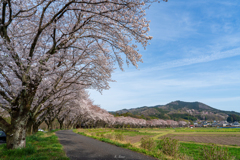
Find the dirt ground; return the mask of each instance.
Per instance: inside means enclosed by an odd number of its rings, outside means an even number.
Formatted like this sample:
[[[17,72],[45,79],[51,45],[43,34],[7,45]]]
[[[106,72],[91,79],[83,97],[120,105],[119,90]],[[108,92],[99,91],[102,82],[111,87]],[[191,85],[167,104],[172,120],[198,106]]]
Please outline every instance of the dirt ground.
[[[163,137],[167,137],[179,140],[180,141],[192,142],[203,143],[212,143],[224,145],[235,145],[240,146],[240,135],[238,134],[169,134],[159,138],[162,139]]]

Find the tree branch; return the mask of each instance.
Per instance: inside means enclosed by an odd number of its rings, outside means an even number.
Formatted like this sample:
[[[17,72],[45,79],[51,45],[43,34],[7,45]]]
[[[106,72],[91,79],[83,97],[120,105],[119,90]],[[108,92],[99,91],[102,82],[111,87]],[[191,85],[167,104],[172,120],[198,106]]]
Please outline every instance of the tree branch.
[[[10,125],[5,119],[0,116],[0,129],[1,129],[6,132],[10,127]]]

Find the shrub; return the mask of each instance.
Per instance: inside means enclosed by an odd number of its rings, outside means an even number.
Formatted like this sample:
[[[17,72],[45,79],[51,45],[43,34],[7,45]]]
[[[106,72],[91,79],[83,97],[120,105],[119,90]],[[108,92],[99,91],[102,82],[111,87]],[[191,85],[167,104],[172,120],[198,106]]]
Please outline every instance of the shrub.
[[[156,146],[155,142],[152,138],[148,137],[143,137],[145,138],[141,138],[141,147],[150,151],[151,150],[153,150]]]
[[[124,138],[122,133],[116,133],[115,135],[115,139],[121,141],[125,140],[124,139]]]
[[[105,138],[105,137],[104,133],[98,132],[96,134],[97,137]],[[93,134],[92,136],[94,136]]]
[[[100,135],[99,131],[98,133],[97,131],[96,136],[98,136],[99,138]]]
[[[217,146],[216,144],[212,144],[209,146],[205,146],[202,148],[201,155],[204,158],[202,159],[209,160],[231,160],[235,158],[233,157],[232,157],[228,151],[228,149],[226,148],[220,147],[222,146]]]
[[[113,135],[111,134],[107,134],[106,133],[105,138],[109,139],[113,139]]]
[[[105,137],[104,133],[101,133],[100,136],[101,138],[105,138]]]
[[[179,149],[178,151],[179,145],[178,140],[174,139],[172,139],[167,137],[163,139],[159,141],[158,140],[157,148],[159,148],[164,154],[175,157],[179,155]]]

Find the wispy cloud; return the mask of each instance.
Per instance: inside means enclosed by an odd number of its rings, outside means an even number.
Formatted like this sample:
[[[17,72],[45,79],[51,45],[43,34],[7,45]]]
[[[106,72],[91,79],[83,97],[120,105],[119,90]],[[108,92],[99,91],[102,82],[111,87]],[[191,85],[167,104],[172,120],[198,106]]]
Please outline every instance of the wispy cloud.
[[[229,50],[228,51],[208,53],[210,54],[208,55],[205,54],[198,57],[182,59],[166,62],[160,65],[153,68],[151,68],[151,70],[155,69],[156,70],[161,70],[171,68],[179,67],[189,65],[200,63],[208,62],[212,61],[226,58],[230,57],[239,56],[240,54],[240,48],[237,48]]]

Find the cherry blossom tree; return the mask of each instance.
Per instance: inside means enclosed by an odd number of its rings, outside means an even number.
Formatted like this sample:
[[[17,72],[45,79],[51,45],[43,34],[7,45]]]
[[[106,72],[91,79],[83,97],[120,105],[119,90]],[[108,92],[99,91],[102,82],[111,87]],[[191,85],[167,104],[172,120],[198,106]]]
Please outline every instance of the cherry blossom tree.
[[[185,121],[179,121],[178,124],[179,122],[179,127],[185,127],[189,124]]]
[[[56,119],[58,120],[60,127],[60,129],[63,129],[64,126],[63,126],[65,118],[69,115],[70,111],[71,111],[69,106],[67,105],[65,105],[61,110],[59,114],[57,115]]]
[[[32,128],[35,128],[34,131],[35,132],[39,125],[44,121],[45,121],[49,128],[49,130],[52,130],[52,123],[64,106],[75,101],[78,96],[80,91],[83,90],[84,86],[76,84],[75,84],[73,85],[72,85],[66,89],[64,89],[57,93],[53,95],[46,101],[41,105],[41,108],[39,108],[36,110],[34,110],[35,112],[31,112],[34,111],[32,110],[28,111],[32,114],[29,115],[29,119],[27,125],[27,132],[30,136]]]
[[[37,133],[39,128],[39,127],[45,119],[46,115],[46,111],[44,112],[43,112],[39,115],[37,117],[33,123],[32,128],[32,133]]]
[[[91,100],[87,91],[83,89],[81,89],[76,96],[77,97],[71,100],[65,105],[63,107],[60,112],[57,116],[57,119],[60,125],[60,128],[63,129],[64,124],[65,126],[65,128],[74,128],[78,125],[81,125],[82,122],[90,119],[86,118],[91,113],[88,108],[92,105],[93,101]]]
[[[178,122],[177,122],[173,120],[166,120],[167,124],[171,127],[175,127],[178,126]]]

